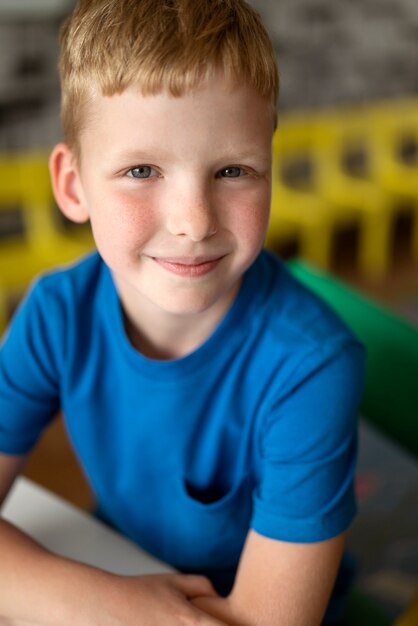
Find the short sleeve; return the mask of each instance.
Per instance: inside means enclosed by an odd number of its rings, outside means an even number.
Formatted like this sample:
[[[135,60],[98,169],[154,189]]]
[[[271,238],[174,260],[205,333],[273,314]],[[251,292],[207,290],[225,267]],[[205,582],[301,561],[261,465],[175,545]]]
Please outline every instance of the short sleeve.
[[[364,372],[364,349],[355,340],[348,340],[328,350],[317,349],[306,355],[288,381],[286,392],[273,402],[263,427],[260,443],[261,477],[254,498],[253,516],[251,526],[259,533],[268,537],[293,542],[314,542],[328,539],[341,533],[349,526],[356,513],[354,485],[357,439],[357,410],[363,388]]]
[[[24,454],[33,446],[43,429],[59,409],[59,394],[57,354],[57,346],[52,337],[63,337],[62,320],[57,309],[57,305],[44,288],[42,282],[37,282],[30,290],[17,312],[2,342],[0,349],[0,451],[10,454]]]

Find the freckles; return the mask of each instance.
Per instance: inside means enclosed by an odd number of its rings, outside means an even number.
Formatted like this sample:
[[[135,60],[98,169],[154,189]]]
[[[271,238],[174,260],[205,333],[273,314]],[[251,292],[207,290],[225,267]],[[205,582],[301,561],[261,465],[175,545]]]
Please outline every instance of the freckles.
[[[123,213],[127,228],[130,232],[139,234],[142,233],[147,233],[153,230],[155,225],[155,218],[149,208],[145,203],[141,203],[134,206],[133,210],[125,211]]]
[[[115,230],[121,235],[140,239],[148,235],[155,229],[155,216],[150,208],[150,203],[145,200],[139,199],[131,198],[115,198],[112,204],[112,223],[111,230]]]
[[[269,216],[269,205],[265,203],[256,202],[245,204],[235,217],[232,229],[249,253],[250,249],[254,252],[258,252],[264,242],[268,226]]]
[[[250,201],[242,202],[238,211],[234,215],[234,227],[237,232],[254,232],[254,234],[267,226],[269,215],[269,203],[265,201],[263,202],[256,198],[253,203],[250,198]]]
[[[104,259],[113,267],[118,266],[122,260],[137,254],[153,235],[155,231],[155,220],[147,202],[130,197],[108,194],[97,199],[96,210],[91,220],[94,238],[98,249]]]

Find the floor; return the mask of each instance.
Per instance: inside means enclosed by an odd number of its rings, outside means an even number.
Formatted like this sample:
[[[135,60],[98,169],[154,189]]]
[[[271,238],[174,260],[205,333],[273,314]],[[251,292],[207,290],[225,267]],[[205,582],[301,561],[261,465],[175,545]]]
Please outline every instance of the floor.
[[[359,458],[357,472],[357,495],[359,512],[348,534],[348,551],[355,560],[357,568],[357,585],[369,596],[373,597],[392,619],[398,616],[411,601],[417,589],[418,555],[418,506],[418,462],[384,437],[364,421],[360,421],[360,437]]]

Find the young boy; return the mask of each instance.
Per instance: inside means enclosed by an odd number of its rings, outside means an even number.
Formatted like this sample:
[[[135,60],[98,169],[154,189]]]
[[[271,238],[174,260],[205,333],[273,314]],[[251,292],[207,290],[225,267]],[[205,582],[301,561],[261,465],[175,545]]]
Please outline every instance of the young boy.
[[[49,163],[56,201],[65,215],[76,222],[90,221],[98,251],[75,265],[43,276],[36,282],[13,320],[0,352],[0,498],[4,498],[38,436],[61,407],[70,438],[95,495],[101,517],[181,573],[171,576],[121,577],[51,555],[4,521],[0,526],[0,615],[41,624],[81,626],[203,624],[314,626],[322,621],[344,547],[344,534],[355,513],[353,485],[356,439],[356,410],[362,387],[363,349],[335,316],[290,276],[281,261],[262,249],[269,216],[272,140],[278,82],[273,47],[256,13],[242,0],[81,0],[62,32],[61,49],[62,114],[66,142],[55,147]]]

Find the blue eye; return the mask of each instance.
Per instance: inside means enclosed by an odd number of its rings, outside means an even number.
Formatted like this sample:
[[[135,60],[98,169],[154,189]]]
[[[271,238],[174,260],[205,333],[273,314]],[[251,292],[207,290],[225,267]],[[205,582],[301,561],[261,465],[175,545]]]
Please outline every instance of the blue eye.
[[[127,175],[134,178],[139,179],[146,179],[156,175],[157,173],[155,169],[150,166],[146,165],[142,165],[133,168],[128,171]]]
[[[236,166],[232,166],[222,169],[219,173],[219,175],[224,178],[235,178],[241,176],[243,172],[242,168]]]

